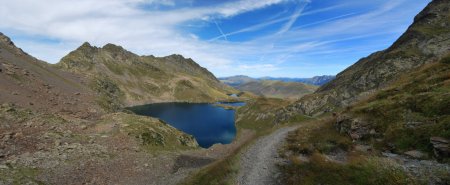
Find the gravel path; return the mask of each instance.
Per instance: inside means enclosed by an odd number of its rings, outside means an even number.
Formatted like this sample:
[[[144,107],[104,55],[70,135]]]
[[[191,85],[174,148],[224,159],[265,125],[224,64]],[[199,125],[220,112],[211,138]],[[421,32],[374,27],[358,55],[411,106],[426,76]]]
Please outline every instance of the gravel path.
[[[271,134],[263,137],[259,139],[251,146],[246,150],[241,153],[240,168],[237,180],[237,185],[269,185],[280,184],[277,178],[280,174],[276,165],[278,163],[284,160],[278,156],[278,149],[284,141],[285,137],[286,137],[288,132],[295,130],[299,126],[294,126],[292,127],[288,127],[277,130]]]

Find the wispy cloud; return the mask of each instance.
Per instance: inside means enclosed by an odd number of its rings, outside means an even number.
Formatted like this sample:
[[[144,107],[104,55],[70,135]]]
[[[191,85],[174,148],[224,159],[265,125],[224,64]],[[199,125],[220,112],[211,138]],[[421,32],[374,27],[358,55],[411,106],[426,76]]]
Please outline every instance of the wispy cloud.
[[[55,62],[86,40],[99,47],[107,43],[115,43],[139,54],[162,56],[177,53],[192,58],[219,76],[232,75],[237,73],[258,76],[262,74],[277,76],[294,76],[296,72],[301,76],[324,72],[320,69],[304,71],[293,71],[293,65],[303,65],[298,62],[313,63],[313,66],[324,66],[323,57],[338,55],[346,61],[327,61],[331,62],[343,62],[348,65],[363,54],[390,44],[408,25],[414,15],[430,0],[419,0],[415,1],[395,0],[386,1],[382,0],[362,1],[337,0],[324,4],[299,0],[230,0],[204,6],[190,6],[195,0],[189,2],[177,0],[79,0],[75,1],[67,0],[0,0],[0,30],[10,35],[18,45],[33,55],[50,62]],[[259,22],[249,21],[239,28],[226,25],[225,21],[235,21],[240,24],[239,20],[233,19],[239,15],[269,8],[275,5],[286,6],[287,12],[275,12]],[[208,40],[203,34],[193,32],[192,29],[203,29],[205,24],[216,33],[219,29],[218,37]],[[232,40],[240,34],[254,32],[256,36],[245,40]],[[382,42],[376,48],[363,43],[372,38],[369,43]],[[348,55],[350,49],[361,51],[356,55]],[[335,73],[342,68],[333,70],[329,67],[327,73]],[[320,57],[312,58],[313,53],[323,53]],[[342,64],[327,64],[326,66],[342,66]],[[291,6],[299,6],[293,13]],[[45,42],[46,38],[56,42]],[[357,48],[356,41],[362,44]],[[340,55],[339,51],[344,51],[344,55]],[[147,9],[150,5],[154,8]]]
[[[280,35],[286,32],[290,29],[301,14],[306,6],[307,4],[308,3],[304,3],[300,5],[299,6],[295,11],[290,17],[288,21],[288,22],[276,33]]]
[[[285,16],[287,17],[283,17],[275,19],[269,19],[269,21],[267,21],[257,24],[246,27],[232,32],[226,33],[223,35],[218,36],[211,39],[209,39],[209,41],[213,41],[224,37],[225,36],[230,36],[243,33],[257,31],[261,29],[275,24],[289,20],[293,16]],[[341,4],[333,6],[322,8],[306,12],[301,15],[307,16],[305,15],[312,15],[324,12],[333,10],[347,6],[349,4]]]

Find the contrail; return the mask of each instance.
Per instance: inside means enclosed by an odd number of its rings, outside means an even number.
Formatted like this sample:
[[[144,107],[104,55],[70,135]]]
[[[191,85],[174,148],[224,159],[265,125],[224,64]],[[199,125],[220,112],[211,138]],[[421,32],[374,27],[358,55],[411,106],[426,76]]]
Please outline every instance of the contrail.
[[[238,34],[248,32],[256,31],[260,29],[274,24],[288,20],[292,17],[292,15],[290,16],[281,18],[269,21],[254,25],[235,31],[227,33],[224,34],[210,39],[207,41],[214,41],[218,39],[223,38],[225,34],[225,36],[229,36]],[[312,15],[315,14],[329,11],[337,9],[348,6],[348,4],[341,4],[337,5],[324,8],[306,12],[302,13],[298,16]]]
[[[223,38],[227,41],[228,41],[227,37],[224,33],[223,31],[218,24],[216,20],[213,20],[217,28],[222,35]]]
[[[297,9],[291,16],[289,20],[277,33],[277,34],[281,34],[280,35],[288,31],[293,25],[301,14],[308,3],[305,3]]]

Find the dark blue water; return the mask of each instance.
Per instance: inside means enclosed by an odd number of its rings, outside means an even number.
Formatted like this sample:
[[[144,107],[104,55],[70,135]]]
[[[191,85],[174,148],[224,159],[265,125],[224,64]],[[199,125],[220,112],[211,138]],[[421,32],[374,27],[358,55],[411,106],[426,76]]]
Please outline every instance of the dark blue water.
[[[154,104],[132,107],[128,109],[138,114],[159,118],[176,128],[194,136],[201,147],[207,148],[217,143],[228,144],[232,142],[236,134],[235,121],[235,110],[229,110],[209,104],[197,103],[157,103],[159,104]]]

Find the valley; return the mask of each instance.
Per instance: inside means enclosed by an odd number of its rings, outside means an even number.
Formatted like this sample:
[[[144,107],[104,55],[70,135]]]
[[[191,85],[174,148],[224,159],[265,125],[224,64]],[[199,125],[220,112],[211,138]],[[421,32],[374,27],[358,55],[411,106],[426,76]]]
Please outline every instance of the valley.
[[[5,34],[0,33],[0,184],[89,184],[220,185],[224,184],[251,185],[350,184],[387,185],[446,185],[450,182],[450,2],[446,0],[432,0],[413,20],[405,32],[389,47],[360,59],[336,75],[327,75],[304,78],[265,77],[255,78],[243,75],[218,78],[209,69],[213,67],[215,72],[227,69],[234,73],[246,71],[250,74],[265,74],[276,70],[277,66],[266,64],[239,64],[232,71],[228,60],[201,61],[208,69],[192,59],[178,54],[165,56],[139,55],[119,45],[109,43],[99,47],[86,42],[52,64],[30,55]],[[307,48],[330,49],[328,43],[309,42],[292,49],[301,49],[305,57],[299,58],[299,65],[317,54]],[[266,26],[266,24],[248,28],[236,33],[224,33],[215,18],[213,27],[218,29],[224,40],[210,39],[208,43],[228,45],[234,42],[232,35]],[[292,36],[292,42],[303,39],[289,33],[289,24],[264,42],[273,42],[269,48],[281,52],[276,41],[286,35]],[[212,57],[180,44],[170,46],[183,48],[195,58]],[[236,13],[228,9],[220,9],[223,17],[231,18]],[[266,48],[264,55],[257,56],[262,63],[273,54]],[[285,65],[280,60],[294,57],[290,54],[277,57],[279,66]],[[299,13],[288,19],[293,25],[303,9],[299,8]],[[146,7],[139,7],[143,9],[133,15],[145,16]],[[196,45],[202,37],[190,34]],[[272,18],[272,25],[286,19],[276,19],[281,14]],[[312,67],[308,65],[297,67],[287,65],[295,70]],[[173,34],[170,39],[180,39],[183,34]],[[236,49],[235,54],[254,51]],[[209,20],[209,14],[196,19]],[[175,22],[181,17],[177,15],[170,18]],[[157,48],[164,43],[150,43]],[[257,73],[260,66],[264,66],[263,72]],[[217,54],[214,48],[207,54]],[[199,26],[192,23],[189,29]],[[320,65],[324,68],[337,65]],[[123,16],[130,12],[119,12]]]

